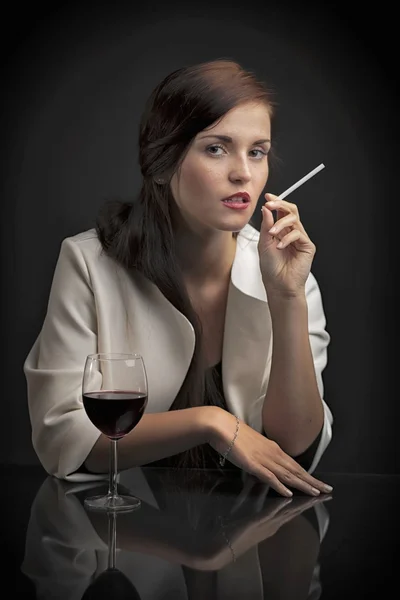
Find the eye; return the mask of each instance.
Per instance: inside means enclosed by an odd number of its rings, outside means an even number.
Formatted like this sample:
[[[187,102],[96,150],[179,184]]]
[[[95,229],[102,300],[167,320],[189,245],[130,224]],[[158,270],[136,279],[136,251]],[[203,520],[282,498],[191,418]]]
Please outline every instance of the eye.
[[[206,150],[210,155],[215,156],[217,157],[222,155],[226,150],[222,145],[218,144],[215,144],[208,146]],[[258,159],[256,160],[260,160],[269,153],[262,149],[254,149],[249,152],[252,153],[256,153],[251,155],[253,156],[251,157]]]
[[[221,153],[216,152],[219,150],[225,151],[223,150],[225,150],[223,146],[218,144],[214,144],[214,145],[209,146],[208,145],[207,150],[211,155],[216,156],[221,156]],[[214,151],[215,150],[217,151]]]
[[[259,154],[256,156],[253,155],[254,157],[260,160],[269,153],[261,149],[254,149],[250,151]]]

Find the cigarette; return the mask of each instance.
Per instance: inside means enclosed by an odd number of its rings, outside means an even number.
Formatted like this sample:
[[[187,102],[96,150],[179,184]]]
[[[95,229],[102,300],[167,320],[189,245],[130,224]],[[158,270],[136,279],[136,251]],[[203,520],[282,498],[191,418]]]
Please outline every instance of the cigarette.
[[[306,175],[278,196],[280,199],[284,199],[286,197],[292,192],[295,190],[312,177],[320,171],[326,166],[322,163]]]

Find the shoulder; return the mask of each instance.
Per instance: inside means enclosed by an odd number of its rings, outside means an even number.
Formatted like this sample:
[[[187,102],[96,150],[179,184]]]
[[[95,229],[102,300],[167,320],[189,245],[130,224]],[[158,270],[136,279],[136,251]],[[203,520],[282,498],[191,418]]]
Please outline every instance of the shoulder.
[[[67,258],[88,264],[99,261],[100,258],[105,257],[102,246],[95,229],[92,228],[64,238],[62,239],[60,249],[60,258]]]
[[[111,260],[105,253],[102,246],[95,229],[89,229],[73,235],[63,238],[60,245],[59,254],[56,268],[64,274],[69,273],[78,272],[86,278],[93,272],[108,272],[112,267]]]
[[[101,245],[96,231],[93,227],[93,229],[89,229],[67,237],[62,240],[61,245],[62,248],[74,248],[79,251],[83,253],[90,252],[97,252],[101,251]]]

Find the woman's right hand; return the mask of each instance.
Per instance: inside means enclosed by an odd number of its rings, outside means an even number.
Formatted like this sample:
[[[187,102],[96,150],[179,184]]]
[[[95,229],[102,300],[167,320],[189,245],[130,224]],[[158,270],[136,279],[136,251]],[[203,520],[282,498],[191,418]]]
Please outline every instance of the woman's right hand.
[[[297,489],[309,495],[317,496],[321,493],[330,493],[333,489],[325,483],[315,478],[304,469],[291,457],[283,451],[277,443],[267,438],[249,426],[244,422],[240,420],[239,432],[227,458],[230,462],[268,484],[278,493],[289,498],[293,494],[286,486]],[[236,417],[227,411],[218,408],[212,423],[212,430],[209,443],[217,452],[223,455],[231,443],[236,429]]]

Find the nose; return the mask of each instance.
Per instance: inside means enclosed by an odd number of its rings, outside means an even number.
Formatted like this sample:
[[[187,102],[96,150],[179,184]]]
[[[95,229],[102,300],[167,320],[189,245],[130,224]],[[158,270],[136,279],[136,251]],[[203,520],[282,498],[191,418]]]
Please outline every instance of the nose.
[[[248,183],[251,179],[251,174],[250,167],[246,159],[237,159],[234,164],[232,164],[230,169],[229,176],[230,181],[237,183],[243,182],[244,183]]]

